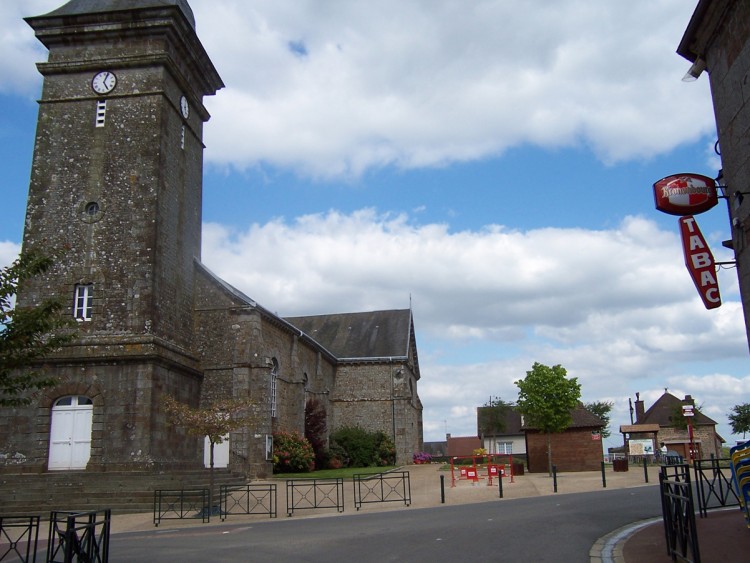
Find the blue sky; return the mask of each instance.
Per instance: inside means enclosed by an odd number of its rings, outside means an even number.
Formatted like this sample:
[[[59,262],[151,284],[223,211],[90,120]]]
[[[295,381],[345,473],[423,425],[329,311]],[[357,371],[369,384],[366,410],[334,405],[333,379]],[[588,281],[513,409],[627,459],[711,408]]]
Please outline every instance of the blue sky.
[[[639,391],[648,406],[667,388],[676,395],[692,394],[729,442],[734,442],[725,416],[733,405],[749,401],[748,349],[734,269],[718,272],[724,305],[705,311],[683,263],[676,218],[654,210],[651,184],[666,175],[689,171],[715,177],[721,164],[713,149],[716,138],[707,76],[689,84],[681,81],[690,64],[674,53],[696,3],[679,0],[516,2],[502,1],[324,2],[191,0],[199,36],[227,86],[204,102],[212,117],[205,127],[203,262],[225,279],[281,316],[413,307],[419,350],[426,440],[476,433],[475,409],[493,395],[514,401],[519,380],[535,361],[562,365],[581,383],[584,401],[614,401],[613,436],[605,445],[620,445],[619,424],[629,423],[628,402]],[[33,66],[47,55],[20,17],[45,13],[61,4],[59,0],[4,0],[0,5],[0,44],[7,55],[0,62],[0,151],[4,164],[0,262],[9,263],[19,250],[41,79]],[[697,219],[718,260],[732,260],[720,242],[730,237],[726,209],[723,202]]]

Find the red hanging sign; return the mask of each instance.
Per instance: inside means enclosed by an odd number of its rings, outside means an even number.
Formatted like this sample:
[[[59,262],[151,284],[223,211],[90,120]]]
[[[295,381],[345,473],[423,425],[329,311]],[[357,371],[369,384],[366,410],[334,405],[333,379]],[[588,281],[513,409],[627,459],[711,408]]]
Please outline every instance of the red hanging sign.
[[[718,202],[718,198],[715,180],[703,175],[688,173],[670,175],[658,181],[653,185],[655,204],[657,210],[670,214],[683,216],[705,212],[715,206]]]
[[[718,283],[716,275],[714,258],[693,216],[689,215],[680,218],[679,221],[686,266],[707,309],[717,308],[721,305],[721,301]]]

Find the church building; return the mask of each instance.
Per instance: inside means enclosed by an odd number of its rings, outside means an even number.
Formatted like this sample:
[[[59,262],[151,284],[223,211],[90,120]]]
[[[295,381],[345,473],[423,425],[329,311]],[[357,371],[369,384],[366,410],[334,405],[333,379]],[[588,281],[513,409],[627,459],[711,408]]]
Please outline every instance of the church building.
[[[195,407],[223,398],[248,399],[263,405],[261,424],[233,432],[219,456],[230,469],[255,478],[271,474],[270,438],[277,430],[304,432],[305,404],[314,397],[325,407],[328,432],[347,425],[382,431],[395,440],[398,464],[411,462],[412,453],[422,450],[422,406],[416,389],[420,376],[412,309],[282,318],[213,274],[201,261],[203,127],[210,117],[202,101],[225,86],[196,34],[194,15],[186,0],[72,0],[48,14],[25,19],[49,52],[48,60],[37,65],[43,79],[23,241],[23,251],[37,250],[55,256],[55,266],[19,290],[17,306],[28,308],[51,296],[69,305],[69,313],[77,322],[77,338],[37,367],[60,383],[39,393],[30,407],[0,408],[0,473],[42,473],[52,471],[164,471],[202,467],[205,443],[168,424],[162,403],[167,394]]]

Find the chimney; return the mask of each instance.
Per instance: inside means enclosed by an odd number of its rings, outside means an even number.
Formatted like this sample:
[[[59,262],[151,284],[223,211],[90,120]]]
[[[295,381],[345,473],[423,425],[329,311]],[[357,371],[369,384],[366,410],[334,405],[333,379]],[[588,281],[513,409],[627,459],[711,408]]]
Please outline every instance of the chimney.
[[[636,420],[636,424],[640,423],[640,422],[643,417],[645,413],[644,402],[640,399],[640,395],[637,391],[636,395],[635,408]]]

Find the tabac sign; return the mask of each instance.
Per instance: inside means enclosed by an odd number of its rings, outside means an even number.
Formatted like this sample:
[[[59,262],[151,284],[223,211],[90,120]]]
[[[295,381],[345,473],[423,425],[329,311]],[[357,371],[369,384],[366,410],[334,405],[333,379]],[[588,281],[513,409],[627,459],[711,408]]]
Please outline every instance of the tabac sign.
[[[718,198],[715,180],[699,174],[684,173],[668,176],[656,182],[653,186],[656,209],[665,213],[681,216],[703,213],[718,204]]]
[[[714,258],[693,216],[687,215],[679,219],[680,229],[686,266],[704,304],[707,309],[717,308],[721,305],[721,301],[718,283],[716,275]]]

